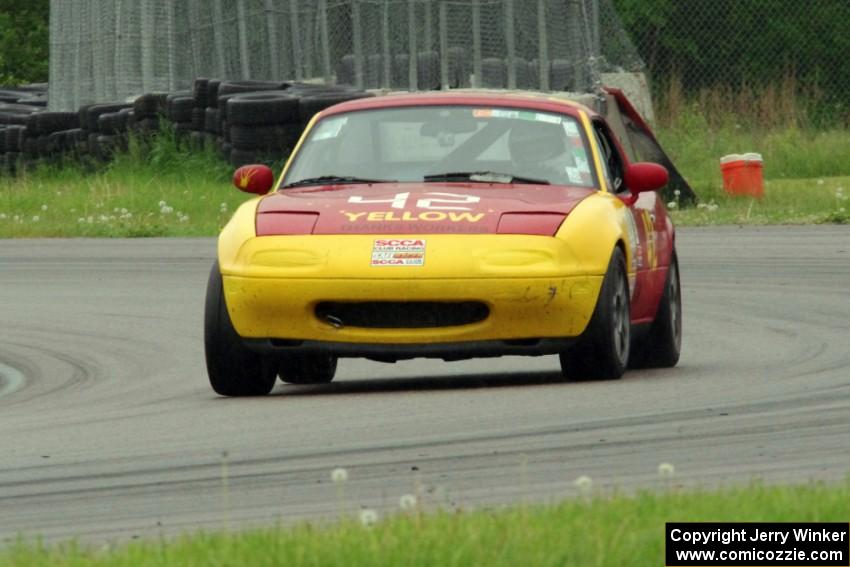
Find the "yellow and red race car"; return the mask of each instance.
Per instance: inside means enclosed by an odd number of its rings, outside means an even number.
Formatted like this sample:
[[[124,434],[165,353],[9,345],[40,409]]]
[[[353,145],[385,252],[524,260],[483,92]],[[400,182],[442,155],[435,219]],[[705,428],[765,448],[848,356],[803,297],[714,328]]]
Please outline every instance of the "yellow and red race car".
[[[327,109],[314,117],[276,184],[270,168],[256,165],[241,167],[233,177],[238,189],[259,195],[241,206],[221,233],[208,287],[205,318],[206,361],[211,385],[218,394],[230,396],[267,394],[277,379],[294,384],[326,383],[333,379],[339,357],[363,357],[387,363],[420,356],[456,360],[474,357],[559,354],[564,375],[572,380],[618,379],[627,367],[670,367],[678,363],[681,341],[681,296],[672,222],[655,191],[667,183],[668,172],[657,164],[629,162],[604,119],[582,105],[546,96],[463,92],[395,95],[351,101]]]

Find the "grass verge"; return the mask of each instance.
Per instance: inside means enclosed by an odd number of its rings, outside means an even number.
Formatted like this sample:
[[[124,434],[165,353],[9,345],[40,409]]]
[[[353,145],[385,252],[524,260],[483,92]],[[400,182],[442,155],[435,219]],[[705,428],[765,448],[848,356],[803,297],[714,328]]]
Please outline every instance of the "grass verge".
[[[230,185],[231,168],[212,151],[196,152],[179,145],[171,133],[165,133],[149,146],[136,143],[109,164],[96,169],[75,163],[43,166],[14,178],[0,178],[0,238],[56,237],[215,236],[239,204],[248,198]],[[659,131],[661,141],[700,198],[700,207],[674,212],[674,219],[680,226],[726,224],[797,224],[850,222],[850,179],[846,156],[850,155],[850,131],[817,132],[800,130],[792,127],[766,132],[738,127],[733,118],[711,122],[693,108]],[[722,154],[757,150],[765,155],[766,197],[760,200],[729,197],[722,190],[718,159]]]
[[[402,514],[365,526],[351,519],[324,526],[299,525],[233,534],[197,534],[169,542],[139,542],[111,549],[89,550],[73,544],[48,547],[19,543],[0,554],[0,563],[12,566],[66,566],[253,565],[289,565],[296,566],[333,565],[359,566],[384,565],[465,565],[511,566],[520,565],[655,566],[664,564],[664,523],[673,521],[808,522],[846,522],[850,493],[850,480],[840,484],[773,487],[758,484],[713,492],[668,490],[661,492],[646,492],[631,496],[606,496],[566,501],[556,505],[519,507],[487,511],[459,513]]]

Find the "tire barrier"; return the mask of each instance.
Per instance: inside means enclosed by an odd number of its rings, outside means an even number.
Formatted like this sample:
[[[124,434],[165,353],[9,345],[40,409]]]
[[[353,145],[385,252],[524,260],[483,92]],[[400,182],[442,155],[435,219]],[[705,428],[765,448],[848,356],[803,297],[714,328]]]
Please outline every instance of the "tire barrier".
[[[190,90],[167,93],[146,93],[128,102],[83,105],[77,112],[47,112],[47,86],[0,87],[0,174],[14,175],[23,169],[43,163],[56,163],[67,160],[101,163],[111,160],[115,154],[128,148],[131,136],[143,141],[157,134],[166,123],[177,139],[196,151],[214,150],[235,167],[249,163],[273,163],[287,157],[297,143],[305,126],[317,112],[337,103],[375,95],[346,86],[260,81],[229,81],[210,78],[197,78]],[[426,55],[419,63],[427,67],[433,64]]]

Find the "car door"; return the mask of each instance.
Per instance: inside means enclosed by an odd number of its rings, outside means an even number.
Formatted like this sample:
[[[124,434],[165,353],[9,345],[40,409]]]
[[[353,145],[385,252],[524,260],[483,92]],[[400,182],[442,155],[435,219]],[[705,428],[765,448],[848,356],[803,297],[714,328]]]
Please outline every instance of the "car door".
[[[659,251],[665,249],[666,213],[656,192],[643,192],[636,197],[625,184],[625,172],[629,162],[607,123],[598,116],[592,123],[594,136],[603,164],[603,173],[606,177],[606,182],[612,193],[616,195],[627,205],[628,213],[629,232],[636,237],[631,244],[631,264],[628,269],[630,278],[632,321],[638,323],[650,321],[654,316],[660,294],[663,290],[663,279],[666,269],[660,269]]]

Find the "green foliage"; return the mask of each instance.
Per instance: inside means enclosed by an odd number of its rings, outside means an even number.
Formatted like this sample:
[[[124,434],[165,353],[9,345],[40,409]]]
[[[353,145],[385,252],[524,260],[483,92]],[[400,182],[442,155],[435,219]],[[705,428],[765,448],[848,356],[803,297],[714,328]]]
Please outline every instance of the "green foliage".
[[[789,74],[795,77],[799,85],[813,96],[821,95],[832,104],[840,104],[844,113],[850,106],[850,89],[846,79],[850,76],[850,34],[846,25],[850,18],[850,4],[845,0],[819,0],[815,2],[801,2],[797,0],[721,0],[690,2],[667,0],[613,0],[624,24],[648,66],[657,88],[675,78],[681,79],[686,92],[692,93],[706,87],[747,85],[757,87],[779,82]]]
[[[44,82],[48,81],[49,59],[49,0],[0,0],[0,84],[12,85],[36,82]]]

